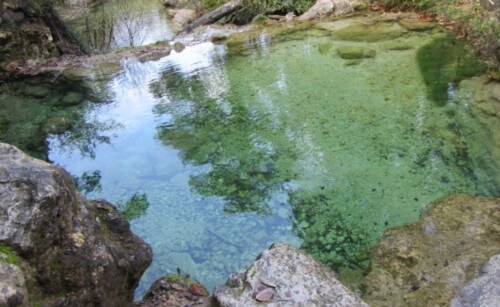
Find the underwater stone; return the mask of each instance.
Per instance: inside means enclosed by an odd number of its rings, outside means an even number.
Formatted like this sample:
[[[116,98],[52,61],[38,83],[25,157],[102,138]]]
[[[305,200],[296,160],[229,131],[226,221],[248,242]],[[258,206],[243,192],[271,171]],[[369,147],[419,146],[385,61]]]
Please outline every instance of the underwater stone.
[[[406,43],[397,41],[389,41],[382,44],[382,47],[388,50],[397,50],[399,51],[412,49],[414,48],[410,45]]]
[[[67,118],[65,117],[52,117],[48,119],[47,120],[42,129],[44,133],[51,134],[62,134],[70,128],[71,124]]]
[[[344,46],[346,47],[341,47],[337,48],[337,51],[339,55],[342,59],[356,59],[371,58],[375,57],[376,53],[375,50],[363,47],[353,46]]]
[[[49,95],[51,91],[50,90],[49,88],[42,86],[26,86],[23,90],[24,94],[28,96],[31,96],[37,98],[44,98]]]
[[[178,53],[182,52],[185,48],[184,44],[183,44],[180,42],[176,41],[173,45],[172,47],[174,51],[176,51]]]
[[[338,39],[348,41],[352,41],[359,42],[363,41],[368,42],[374,42],[393,39],[400,37],[408,31],[396,23],[391,23],[377,22],[379,23],[365,24],[357,24],[341,29],[337,31],[333,32],[333,36]]]
[[[76,105],[80,104],[83,100],[84,99],[84,95],[82,93],[76,92],[67,92],[59,102],[58,104],[60,105],[69,106]]]
[[[432,22],[425,21],[418,19],[408,18],[404,18],[399,21],[399,24],[405,28],[406,29],[412,31],[425,31],[433,29],[437,26],[436,23]]]

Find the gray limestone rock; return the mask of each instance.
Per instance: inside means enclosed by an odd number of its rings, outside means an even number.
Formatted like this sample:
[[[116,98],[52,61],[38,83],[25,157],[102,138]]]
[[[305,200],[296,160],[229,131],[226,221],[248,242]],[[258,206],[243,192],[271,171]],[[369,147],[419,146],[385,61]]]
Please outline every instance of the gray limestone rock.
[[[484,267],[481,275],[471,281],[461,289],[461,296],[452,300],[450,305],[453,307],[477,307],[500,306],[500,253],[490,258]]]
[[[223,306],[261,306],[263,301],[268,306],[369,306],[337,280],[335,273],[328,267],[314,259],[310,256],[287,244],[281,243],[276,243],[260,254],[252,266],[247,270],[232,275],[228,280],[225,286],[217,287],[214,294],[215,299]]]
[[[18,298],[30,299],[45,305],[72,306],[125,306],[132,303],[134,291],[142,274],[151,261],[152,257],[151,248],[144,242],[130,231],[128,222],[122,218],[114,206],[102,200],[88,201],[79,194],[70,175],[60,168],[30,157],[11,145],[0,143],[0,247],[4,250],[13,250],[19,262],[27,263],[30,269],[23,272],[25,280],[30,281],[29,296],[23,295],[21,278],[11,282],[2,278],[2,289],[17,289]],[[29,306],[35,302],[29,301]]]

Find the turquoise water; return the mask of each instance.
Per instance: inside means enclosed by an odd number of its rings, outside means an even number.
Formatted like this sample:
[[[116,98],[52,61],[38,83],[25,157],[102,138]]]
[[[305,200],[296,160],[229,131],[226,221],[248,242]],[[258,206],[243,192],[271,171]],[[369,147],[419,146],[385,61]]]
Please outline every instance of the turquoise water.
[[[365,21],[353,19],[306,29],[271,30],[237,37],[226,45],[198,44],[157,61],[142,63],[132,60],[123,61],[123,70],[99,87],[62,82],[22,81],[3,85],[0,100],[0,131],[2,139],[62,166],[81,181],[87,181],[84,190],[90,198],[102,197],[123,207],[135,195],[145,195],[149,204],[144,214],[131,221],[132,230],[153,246],[154,258],[137,291],[139,297],[156,278],[178,269],[199,280],[211,290],[218,284],[224,283],[230,273],[247,267],[259,253],[273,242],[284,241],[301,247],[329,265],[346,274],[366,271],[369,261],[369,250],[386,229],[416,220],[422,207],[439,197],[458,192],[474,195],[500,195],[498,169],[476,162],[490,153],[484,150],[490,136],[471,114],[472,96],[458,87],[459,80],[474,73],[464,68],[465,50],[458,42],[446,41],[442,33],[410,33],[398,28],[396,37],[377,39],[369,43],[335,35],[337,29]],[[345,60],[338,55],[337,47],[371,48],[376,56],[360,60]],[[64,104],[68,89],[81,94],[77,103]],[[453,59],[433,56],[446,48],[454,50]],[[393,51],[388,42],[406,46]]]

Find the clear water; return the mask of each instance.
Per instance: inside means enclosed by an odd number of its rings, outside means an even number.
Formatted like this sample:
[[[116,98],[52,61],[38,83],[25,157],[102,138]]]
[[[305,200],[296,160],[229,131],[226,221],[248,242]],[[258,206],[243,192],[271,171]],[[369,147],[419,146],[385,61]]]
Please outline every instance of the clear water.
[[[463,63],[463,52],[455,51],[461,62],[438,56],[443,50],[465,50],[461,44],[441,43],[442,34],[406,33],[395,41],[413,47],[406,50],[387,50],[387,40],[368,43],[343,40],[322,29],[280,29],[241,37],[225,45],[199,44],[154,62],[141,63],[130,60],[123,63],[123,70],[100,89],[59,81],[55,83],[26,80],[3,85],[0,99],[0,138],[61,165],[76,177],[99,172],[99,188],[86,194],[92,198],[100,197],[122,205],[136,193],[145,194],[149,203],[146,213],[131,222],[133,231],[153,246],[154,258],[137,291],[138,298],[155,279],[178,268],[199,280],[210,289],[224,282],[230,273],[247,267],[259,253],[273,242],[284,241],[301,247],[341,272],[363,271],[367,269],[369,249],[386,229],[416,220],[421,208],[436,198],[457,192],[475,195],[500,195],[498,170],[477,162],[481,157],[493,154],[483,149],[490,139],[487,131],[470,115],[471,95],[458,88],[457,62]],[[359,62],[341,59],[335,49],[344,46],[368,47],[376,51],[376,56]],[[68,106],[61,102],[69,90],[83,93],[80,103]],[[428,69],[442,64],[440,70]]]

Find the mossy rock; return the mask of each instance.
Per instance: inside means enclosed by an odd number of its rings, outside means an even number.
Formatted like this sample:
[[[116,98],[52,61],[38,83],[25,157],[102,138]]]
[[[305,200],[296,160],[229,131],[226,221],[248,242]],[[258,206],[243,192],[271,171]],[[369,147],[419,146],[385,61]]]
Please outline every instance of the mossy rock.
[[[333,46],[333,43],[331,42],[327,42],[318,45],[318,49],[320,53],[320,54],[324,55],[328,53],[329,53]]]
[[[414,47],[406,43],[398,41],[388,41],[383,44],[382,47],[388,50],[393,50],[400,51],[412,49]]]
[[[59,100],[57,104],[63,106],[72,106],[77,105],[83,102],[84,98],[84,96],[82,93],[78,92],[68,92],[63,96],[61,100]]]
[[[177,52],[178,53],[182,52],[185,48],[184,44],[180,42],[176,41],[175,43],[174,41],[173,47],[172,45],[173,50]]]
[[[28,96],[31,96],[37,98],[43,98],[47,97],[50,93],[51,92],[50,89],[44,86],[26,86],[23,90],[24,94]]]
[[[228,37],[225,33],[219,32],[215,32],[217,33],[213,33],[210,37],[210,41],[213,43],[220,43],[226,41]]]
[[[404,18],[399,21],[399,24],[406,29],[410,31],[426,31],[434,29],[437,25],[436,23],[432,22],[430,22],[418,19],[408,18]]]
[[[361,23],[346,27],[334,32],[333,34],[334,38],[341,40],[349,41],[362,42],[360,41],[369,42],[374,42],[393,39],[400,37],[408,31],[396,23],[392,23],[376,22],[378,23],[365,24],[361,24]]]
[[[260,25],[267,25],[269,22],[269,18],[261,13],[253,18],[251,23],[253,24]]]
[[[374,58],[376,54],[375,50],[364,47],[352,46],[344,46],[346,47],[341,47],[337,48],[337,52],[342,59],[351,59],[349,60],[355,59]]]
[[[67,117],[58,116],[60,117],[52,117],[48,119],[47,120],[44,125],[42,129],[44,133],[51,134],[55,134],[57,135],[62,134],[68,130],[70,128],[71,124]]]

